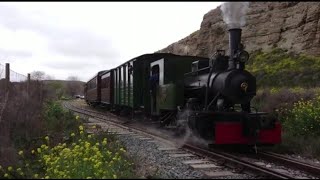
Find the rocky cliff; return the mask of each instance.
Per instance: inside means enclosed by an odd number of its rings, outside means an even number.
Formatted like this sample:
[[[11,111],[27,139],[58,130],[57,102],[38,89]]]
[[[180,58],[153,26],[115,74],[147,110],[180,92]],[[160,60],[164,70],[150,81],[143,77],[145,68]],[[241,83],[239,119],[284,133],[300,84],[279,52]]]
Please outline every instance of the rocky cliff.
[[[246,16],[246,24],[242,29],[242,39],[247,51],[251,52],[259,49],[266,51],[276,47],[285,49],[292,51],[318,56],[320,55],[320,2],[250,2],[249,6],[249,10]],[[172,44],[157,52],[168,52],[183,55],[194,55],[207,57],[214,53],[217,49],[223,49],[228,50],[228,37],[227,26],[224,22],[220,8],[220,6],[204,15],[200,29],[181,40]]]

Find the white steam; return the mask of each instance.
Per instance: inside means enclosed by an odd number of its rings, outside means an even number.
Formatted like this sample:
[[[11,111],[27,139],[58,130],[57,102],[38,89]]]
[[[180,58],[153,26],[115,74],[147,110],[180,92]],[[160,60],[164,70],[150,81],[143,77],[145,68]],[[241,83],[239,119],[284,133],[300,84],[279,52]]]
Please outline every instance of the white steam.
[[[249,8],[249,2],[229,2],[222,4],[221,9],[223,17],[224,22],[228,25],[228,28],[238,28],[243,27],[246,23],[246,21],[245,16]]]
[[[185,134],[181,137],[176,139],[176,143],[177,147],[181,147],[185,144],[189,142],[195,144],[205,146],[207,146],[210,142],[207,141],[198,137],[188,126],[188,116],[189,116],[191,112],[189,109],[185,109],[185,110],[179,113],[177,117],[177,123],[178,127],[183,127],[185,130]]]

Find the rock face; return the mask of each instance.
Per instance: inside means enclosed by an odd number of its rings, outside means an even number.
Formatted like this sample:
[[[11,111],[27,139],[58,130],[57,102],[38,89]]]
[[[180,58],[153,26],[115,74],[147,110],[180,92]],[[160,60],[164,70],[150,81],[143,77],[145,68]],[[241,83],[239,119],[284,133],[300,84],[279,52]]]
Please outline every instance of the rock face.
[[[320,2],[250,2],[249,10],[246,16],[246,25],[242,29],[242,41],[245,46],[245,49],[250,52],[261,49],[261,50],[266,51],[276,47],[310,55],[319,56],[320,54]],[[223,22],[222,13],[219,7],[204,15],[200,29],[183,39],[157,52],[167,52],[182,55],[193,55],[205,57],[210,57],[216,50],[221,49],[228,50],[228,36],[227,25]]]

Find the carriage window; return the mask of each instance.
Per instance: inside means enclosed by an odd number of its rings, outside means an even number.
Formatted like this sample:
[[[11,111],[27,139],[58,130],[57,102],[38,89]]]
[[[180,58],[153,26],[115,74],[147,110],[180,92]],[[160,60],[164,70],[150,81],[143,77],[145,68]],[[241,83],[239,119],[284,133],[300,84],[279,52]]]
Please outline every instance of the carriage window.
[[[106,78],[105,78],[101,80],[101,88],[106,88],[107,86]]]
[[[154,65],[152,68],[151,73],[152,74],[150,75],[159,74],[159,69],[160,71],[159,65]]]

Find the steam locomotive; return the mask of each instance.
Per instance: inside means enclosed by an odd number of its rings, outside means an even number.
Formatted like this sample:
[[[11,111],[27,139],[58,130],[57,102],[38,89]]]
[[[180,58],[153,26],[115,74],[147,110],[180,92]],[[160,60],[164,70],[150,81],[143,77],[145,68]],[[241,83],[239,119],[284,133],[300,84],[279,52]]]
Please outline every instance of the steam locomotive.
[[[249,58],[249,54],[244,50],[244,46],[241,43],[241,29],[237,28],[229,29],[229,48],[230,52],[229,56],[225,55],[225,50],[218,50],[213,57],[208,58],[193,56],[183,56],[167,53],[161,53],[145,54],[134,58],[113,69],[98,72],[95,76],[88,81],[85,86],[85,99],[88,104],[105,106],[111,111],[124,115],[133,115],[139,112],[158,121],[163,126],[187,127],[196,135],[210,142],[210,144],[243,144],[247,145],[254,144],[273,145],[281,142],[281,126],[277,119],[270,117],[266,112],[259,112],[251,106],[250,102],[256,94],[256,79],[252,74],[245,70],[245,63]]]

